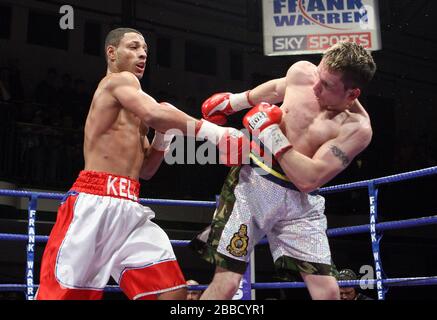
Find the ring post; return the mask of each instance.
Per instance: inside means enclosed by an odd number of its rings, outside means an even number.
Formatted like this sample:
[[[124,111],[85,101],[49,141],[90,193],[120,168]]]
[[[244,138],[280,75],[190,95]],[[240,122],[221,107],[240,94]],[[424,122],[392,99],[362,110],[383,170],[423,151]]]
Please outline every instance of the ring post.
[[[252,300],[251,283],[251,267],[252,261],[250,261],[246,271],[244,275],[243,276],[240,286],[242,290],[243,294],[241,300]]]
[[[34,263],[35,241],[35,223],[37,207],[37,203],[38,197],[34,193],[30,198],[28,209],[28,232],[27,255],[26,278],[26,300],[34,300]]]
[[[388,288],[384,285],[384,281],[386,278],[382,267],[382,263],[380,253],[380,242],[383,236],[383,231],[376,231],[376,225],[378,222],[378,190],[376,186],[374,181],[369,181],[368,186],[369,195],[370,211],[370,233],[371,237],[372,249],[374,260],[375,265],[376,281],[378,297],[378,300],[384,300]]]

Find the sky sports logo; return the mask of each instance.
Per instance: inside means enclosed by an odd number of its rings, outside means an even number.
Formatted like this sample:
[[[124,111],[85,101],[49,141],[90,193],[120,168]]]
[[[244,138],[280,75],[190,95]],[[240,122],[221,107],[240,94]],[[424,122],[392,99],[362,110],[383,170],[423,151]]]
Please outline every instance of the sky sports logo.
[[[282,36],[273,36],[273,52],[280,52],[292,51],[311,50],[316,51],[325,50],[337,43],[347,41],[354,42],[361,45],[365,48],[369,49],[372,45],[371,34],[370,32],[366,32],[362,33],[354,33],[332,34],[304,35]]]

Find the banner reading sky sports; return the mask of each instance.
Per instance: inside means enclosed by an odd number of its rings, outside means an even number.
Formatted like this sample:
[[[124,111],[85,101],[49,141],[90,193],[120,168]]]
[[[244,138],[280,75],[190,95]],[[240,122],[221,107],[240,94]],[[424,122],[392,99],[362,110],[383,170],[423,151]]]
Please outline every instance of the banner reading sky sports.
[[[290,55],[322,53],[332,45],[340,41],[352,41],[360,44],[372,51],[381,49],[381,39],[380,32],[378,0],[263,0],[264,49],[265,55]]]

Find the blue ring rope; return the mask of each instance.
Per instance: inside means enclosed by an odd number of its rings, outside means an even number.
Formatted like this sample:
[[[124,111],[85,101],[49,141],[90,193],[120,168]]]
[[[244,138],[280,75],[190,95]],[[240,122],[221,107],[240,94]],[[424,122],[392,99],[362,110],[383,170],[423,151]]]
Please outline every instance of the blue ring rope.
[[[386,184],[396,182],[404,181],[431,175],[437,174],[437,166],[410,172],[374,179],[328,187],[319,189],[320,194],[324,194],[361,188],[367,188],[371,181],[376,185]],[[178,200],[156,199],[151,199],[146,198],[140,199],[140,203],[145,204],[180,206],[202,206],[215,208],[217,202],[209,201],[198,201]],[[23,197],[30,197],[35,194],[38,198],[42,199],[63,200],[64,194],[60,193],[43,193],[27,191],[17,191],[4,189],[0,189],[0,196]]]
[[[362,188],[367,188],[370,182],[372,182],[376,185],[389,184],[389,183],[405,181],[406,180],[410,180],[431,175],[437,174],[437,166],[428,168],[409,172],[383,177],[371,180],[368,180],[351,183],[334,186],[322,188],[318,191],[323,194],[332,193],[346,190],[350,190]]]
[[[376,230],[381,231],[401,229],[416,227],[419,227],[427,225],[437,224],[437,215],[434,216],[412,219],[388,222],[384,222],[376,224]],[[370,230],[370,224],[362,225],[347,227],[336,228],[327,230],[327,235],[330,237],[336,237],[346,235],[350,235],[364,233],[368,233]],[[26,235],[18,234],[0,233],[0,240],[9,241],[28,241],[28,236]],[[187,245],[191,241],[187,240],[171,240],[171,243],[175,246],[183,246]],[[36,242],[47,242],[49,237],[47,236],[38,235],[34,238]],[[258,244],[267,244],[267,239],[263,238]]]
[[[204,201],[182,200],[158,199],[141,198],[143,199],[139,199],[139,202],[144,205],[155,205],[178,206],[186,206],[205,207],[216,208],[216,201]],[[61,201],[65,197],[65,193],[52,193],[40,192],[24,191],[20,191],[4,189],[0,189],[0,196],[20,197],[24,197],[31,198],[33,195],[41,199],[57,200]]]
[[[437,285],[437,277],[420,277],[418,278],[401,278],[383,279],[382,281],[386,287],[399,287],[422,286],[426,286]],[[301,288],[305,288],[306,286],[304,282],[267,282],[265,283],[256,283],[252,284],[252,289],[284,289]],[[340,287],[358,287],[362,284],[367,286],[372,285],[376,286],[378,280],[374,279],[370,279],[368,280],[340,281],[338,283]]]
[[[399,287],[422,286],[432,286],[437,285],[437,276],[433,277],[402,278],[382,279],[384,285],[390,287]],[[257,289],[261,290],[266,289],[282,289],[305,288],[306,286],[304,282],[266,282],[262,283],[251,283],[252,289]],[[361,285],[376,285],[377,279],[369,279],[367,280],[360,280],[338,281],[339,287],[358,287]],[[0,291],[25,291],[28,287],[23,284],[0,284]],[[109,286],[105,286],[104,292],[121,292],[120,286],[113,285]],[[186,287],[190,290],[205,290],[209,285],[194,285]],[[38,285],[34,285],[33,288],[38,288]]]

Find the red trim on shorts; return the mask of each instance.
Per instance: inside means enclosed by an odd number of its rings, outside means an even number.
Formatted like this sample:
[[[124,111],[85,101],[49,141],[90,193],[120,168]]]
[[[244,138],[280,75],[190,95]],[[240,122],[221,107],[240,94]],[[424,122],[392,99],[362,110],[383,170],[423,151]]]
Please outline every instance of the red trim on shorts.
[[[128,177],[104,172],[87,171],[81,171],[76,181],[71,188],[72,191],[81,192],[102,196],[109,196],[129,200],[138,201],[140,188],[140,184],[139,182]]]
[[[157,293],[166,292],[181,286],[186,286],[186,282],[178,263],[176,260],[172,260],[155,264],[151,266],[140,269],[130,269],[123,272],[120,282],[120,287],[129,299],[139,298],[144,299],[157,299]]]
[[[68,197],[66,201],[59,208],[56,222],[52,230],[43,255],[40,274],[40,286],[37,293],[36,300],[85,300],[102,299],[103,292],[99,290],[68,289],[62,286],[57,280],[55,272],[57,256],[61,245],[64,239],[73,218],[74,212],[74,208],[78,195],[73,195]]]

